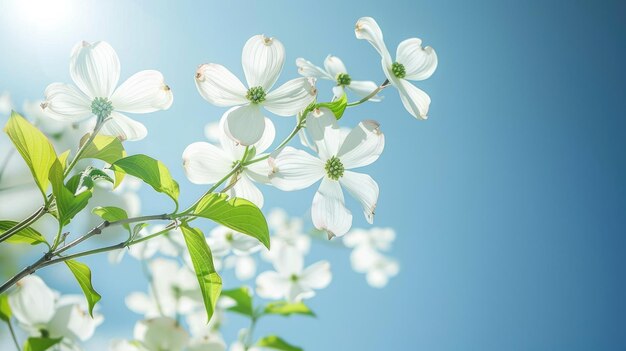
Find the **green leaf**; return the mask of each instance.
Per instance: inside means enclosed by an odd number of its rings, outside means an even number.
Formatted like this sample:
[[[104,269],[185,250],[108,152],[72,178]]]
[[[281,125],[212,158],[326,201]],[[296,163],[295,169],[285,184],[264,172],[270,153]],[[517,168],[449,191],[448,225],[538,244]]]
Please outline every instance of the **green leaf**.
[[[212,193],[203,197],[193,211],[194,215],[210,219],[218,223],[234,230],[251,236],[257,239],[265,246],[269,249],[270,243],[269,230],[264,216],[260,209],[250,201],[240,198],[231,198],[230,200],[226,194],[218,193]]]
[[[178,183],[171,177],[170,172],[162,162],[145,155],[139,154],[123,158],[113,163],[111,169],[131,175],[139,178],[159,192],[164,193],[174,200],[178,205],[179,187]]]
[[[91,272],[88,266],[84,264],[74,260],[68,260],[64,262],[72,272],[77,280],[87,300],[89,307],[89,313],[93,318],[93,309],[96,303],[101,299],[101,295],[96,292],[92,285],[91,278]]]
[[[100,217],[106,221],[111,222],[122,220],[128,218],[127,212],[123,209],[117,207],[111,206],[105,207],[96,207],[92,209],[92,213]],[[128,231],[130,228],[129,224],[122,224]]]
[[[231,307],[227,308],[227,310],[242,314],[248,316],[253,317],[254,313],[252,301],[252,297],[248,288],[246,287],[241,287],[239,288],[222,291],[221,295],[231,298],[235,301],[235,305]]]
[[[11,319],[12,313],[10,306],[8,302],[8,295],[4,294],[0,296],[0,319],[8,323]]]
[[[268,336],[263,338],[257,342],[256,346],[268,348],[273,350],[288,351],[303,351],[303,349],[299,347],[291,345],[279,337],[274,335]]]
[[[85,208],[92,195],[92,191],[84,191],[77,195],[65,186],[63,182],[63,169],[61,165],[58,161],[56,161],[52,166],[49,174],[56,206],[58,221],[64,226],[68,224],[75,215]]]
[[[34,337],[29,337],[25,343],[23,349],[25,351],[44,351],[49,349],[53,346],[59,343],[63,338],[56,338]]]
[[[98,159],[106,162],[112,164],[120,159],[126,157],[126,152],[120,139],[113,136],[101,135],[97,135],[90,144],[86,146],[81,158],[89,158]],[[120,184],[124,177],[124,172],[115,172],[115,178],[114,189]],[[81,146],[88,139],[89,134],[86,134],[81,141]]]
[[[340,99],[330,102],[323,103],[319,103],[315,106],[318,108],[324,107],[330,109],[333,113],[338,121],[342,116],[348,104],[347,95],[344,93]]]
[[[213,262],[211,251],[202,232],[198,229],[189,227],[187,223],[183,222],[181,226],[182,231],[192,262],[200,287],[208,319],[207,324],[213,315],[222,286],[222,282],[221,278],[216,271]]]
[[[26,227],[7,239],[7,242],[14,243],[25,243],[33,245],[36,245],[40,243],[45,243],[46,241],[42,234],[35,230],[30,227]],[[1,234],[18,224],[17,222],[5,220],[0,220],[0,234]]]
[[[95,186],[95,182],[101,180],[107,181],[114,184],[114,180],[106,173],[99,169],[89,166],[79,174],[75,175],[69,179],[65,186],[73,193],[76,194],[79,190],[84,191],[84,189],[91,190]]]
[[[134,226],[132,230],[132,234],[130,239],[133,240],[138,237],[139,234],[141,230],[148,226],[148,223],[138,223],[138,224]]]
[[[263,313],[266,314],[289,316],[293,314],[298,314],[312,316],[316,316],[304,303],[300,302],[295,303],[291,303],[284,301],[280,301],[278,302],[268,303],[265,308]]]
[[[59,155],[58,158],[58,159],[64,170],[67,166],[67,161],[69,157],[71,150],[66,150],[66,151]]]
[[[20,115],[13,110],[11,116],[4,129],[20,154],[27,164],[33,176],[35,181],[43,196],[45,201],[47,201],[46,194],[49,182],[49,176],[50,168],[57,159],[55,151],[52,145],[45,135]]]

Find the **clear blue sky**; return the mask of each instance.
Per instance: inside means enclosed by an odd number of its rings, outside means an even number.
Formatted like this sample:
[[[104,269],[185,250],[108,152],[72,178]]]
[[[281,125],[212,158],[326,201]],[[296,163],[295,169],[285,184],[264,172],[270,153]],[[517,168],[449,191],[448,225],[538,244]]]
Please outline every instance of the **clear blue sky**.
[[[128,144],[129,151],[146,153],[165,161],[181,184],[183,202],[190,202],[204,189],[185,180],[180,155],[189,143],[203,139],[203,124],[217,119],[224,110],[208,105],[197,92],[192,78],[198,63],[221,62],[241,76],[240,49],[251,35],[262,33],[280,38],[287,50],[287,63],[280,82],[297,76],[294,60],[300,56],[321,64],[327,53],[342,57],[355,79],[384,80],[377,53],[365,42],[354,39],[353,25],[360,16],[375,16],[392,51],[402,39],[417,36],[436,49],[440,66],[432,78],[420,85],[433,98],[428,122],[416,121],[405,112],[394,90],[385,91],[385,102],[355,109],[345,116],[344,125],[353,125],[362,119],[378,119],[388,139],[382,158],[367,170],[382,188],[375,224],[396,227],[398,236],[393,253],[400,261],[403,269],[385,290],[372,289],[350,269],[347,252],[318,244],[309,262],[326,256],[333,264],[334,282],[311,303],[319,319],[268,320],[257,333],[274,332],[309,350],[618,350],[626,349],[626,278],[624,217],[626,197],[626,119],[624,113],[626,70],[626,4],[622,1],[514,1],[504,0],[460,1],[199,1],[194,4],[169,1],[85,1],[70,8],[70,17],[51,31],[10,11],[7,0],[1,0],[0,27],[0,90],[10,90],[15,100],[40,98],[49,82],[69,81],[68,60],[70,49],[79,40],[108,40],[117,51],[122,63],[122,78],[147,67],[163,72],[176,97],[170,110],[136,118],[146,123],[150,134],[145,141]],[[136,315],[124,312],[123,297],[131,290],[145,290],[138,263],[129,259],[121,266],[109,266],[104,256],[90,259],[107,320],[100,330],[107,336],[129,337]],[[286,194],[265,187],[267,209],[282,205],[294,216],[307,213],[314,190]],[[169,206],[168,200],[143,189],[144,213],[161,212]],[[62,268],[45,271],[53,286],[78,291]],[[231,338],[244,320],[233,317],[225,335]],[[293,120],[275,118],[279,132],[287,133]],[[365,221],[356,215],[355,226],[365,226]],[[353,212],[360,212],[352,201]]]

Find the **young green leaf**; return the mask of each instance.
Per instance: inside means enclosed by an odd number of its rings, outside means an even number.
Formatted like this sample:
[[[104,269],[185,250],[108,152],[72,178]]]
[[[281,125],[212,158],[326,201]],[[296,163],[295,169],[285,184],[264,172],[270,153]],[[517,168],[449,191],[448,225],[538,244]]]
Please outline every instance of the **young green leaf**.
[[[230,200],[226,194],[218,193],[212,193],[204,196],[199,202],[193,211],[193,215],[210,219],[218,223],[234,230],[251,236],[257,239],[265,246],[269,249],[270,243],[269,230],[264,216],[260,209],[250,201],[240,198],[231,198]]]
[[[106,221],[110,222],[114,222],[120,220],[127,219],[128,217],[127,212],[123,209],[117,207],[111,206],[105,207],[96,207],[92,209],[92,213],[100,217]],[[130,228],[129,224],[122,224],[128,231]]]
[[[13,110],[11,116],[4,129],[20,154],[27,164],[33,176],[35,181],[43,196],[45,201],[47,201],[47,196],[46,194],[49,182],[49,176],[50,168],[57,159],[56,153],[52,145],[45,135],[20,115]]]
[[[145,155],[139,154],[126,157],[116,161],[111,165],[111,169],[131,175],[139,178],[159,192],[164,193],[174,200],[178,205],[179,185],[172,177],[168,169],[162,162]]]
[[[189,227],[185,221],[181,226],[182,231],[192,262],[200,287],[207,315],[207,324],[213,315],[222,286],[222,281],[215,269],[212,256],[210,249],[202,232],[198,229]]]
[[[64,169],[65,169],[68,163],[67,163],[71,150],[66,150],[66,151],[59,155],[58,158],[59,161]]]
[[[30,227],[26,227],[7,239],[7,242],[14,243],[25,243],[33,245],[36,245],[40,243],[45,243],[46,241],[42,234],[35,230]],[[17,222],[5,220],[0,220],[0,234],[1,234],[18,224]]]
[[[241,287],[239,288],[222,291],[221,295],[233,299],[236,304],[226,309],[241,314],[252,317],[254,313],[252,301],[252,297],[248,288],[246,287]]]
[[[62,225],[67,225],[75,215],[85,208],[92,195],[92,191],[84,191],[77,195],[68,189],[63,182],[63,169],[61,165],[58,161],[55,161],[50,170],[50,174],[49,174],[56,206],[57,218]]]
[[[76,194],[84,191],[93,189],[96,181],[103,180],[109,182],[113,184],[114,180],[106,173],[99,169],[90,166],[78,174],[73,176],[67,181],[66,186],[73,194]]]
[[[63,338],[57,338],[35,337],[29,337],[25,343],[22,351],[44,351],[49,349],[53,346],[59,343]]]
[[[299,347],[291,345],[279,337],[274,335],[268,336],[263,338],[257,342],[256,346],[267,348],[272,350],[289,351],[303,351],[303,349]]]
[[[120,159],[126,157],[126,152],[120,139],[113,136],[101,135],[97,135],[91,143],[86,146],[81,158],[89,158],[98,159],[106,162],[112,164]],[[124,172],[115,172],[115,178],[114,189],[120,184],[124,177]],[[90,134],[86,134],[81,141],[81,145],[85,143]]]
[[[9,304],[8,301],[8,295],[4,294],[0,296],[0,319],[6,322],[9,322],[12,315],[11,309]]]
[[[316,316],[305,304],[301,302],[291,303],[283,301],[276,302],[268,303],[265,308],[263,312],[265,314],[289,316],[293,314],[298,314],[312,316]]]
[[[324,107],[327,108],[331,110],[335,116],[338,121],[342,116],[347,106],[348,101],[347,99],[347,95],[344,93],[341,98],[331,102],[322,103],[318,103],[315,107],[320,108]]]
[[[96,292],[92,285],[91,278],[91,272],[88,266],[84,264],[74,260],[68,260],[64,262],[72,272],[77,280],[87,300],[89,308],[89,313],[93,318],[93,309],[96,303],[101,299],[101,295]]]

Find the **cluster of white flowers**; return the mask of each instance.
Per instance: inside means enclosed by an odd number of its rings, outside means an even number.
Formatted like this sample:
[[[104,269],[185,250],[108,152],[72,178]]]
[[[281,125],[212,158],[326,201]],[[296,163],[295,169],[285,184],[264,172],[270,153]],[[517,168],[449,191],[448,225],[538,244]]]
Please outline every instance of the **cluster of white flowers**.
[[[355,171],[376,161],[384,150],[385,138],[377,121],[367,119],[353,124],[353,129],[342,128],[339,123],[346,108],[369,101],[382,102],[381,90],[391,85],[397,88],[404,107],[414,117],[427,119],[430,97],[410,82],[430,78],[437,66],[437,56],[431,47],[422,47],[421,39],[413,38],[400,42],[394,62],[384,43],[382,32],[373,18],[358,19],[355,29],[356,38],[367,40],[380,54],[385,81],[379,85],[371,81],[353,81],[341,59],[329,54],[322,69],[302,57],[295,61],[300,76],[274,88],[285,64],[285,48],[278,39],[256,34],[245,43],[242,54],[245,84],[222,65],[212,63],[200,64],[195,75],[196,87],[203,98],[214,106],[229,107],[218,123],[208,123],[205,133],[210,142],[193,142],[183,152],[183,166],[188,180],[197,184],[214,184],[208,195],[224,183],[222,191],[230,197],[247,199],[261,209],[265,201],[258,183],[285,191],[301,190],[319,183],[311,204],[311,220],[317,231],[325,232],[329,239],[343,236],[341,243],[352,249],[350,259],[355,271],[366,274],[368,285],[382,288],[399,270],[399,263],[385,255],[396,236],[391,228],[351,229],[353,217],[345,202],[344,190],[359,202],[367,222],[373,225],[379,194],[379,185],[367,174]],[[224,312],[238,302],[229,297],[221,296],[208,325],[206,319],[206,293],[199,287],[194,261],[187,250],[188,238],[183,232],[190,212],[178,213],[178,202],[169,227],[137,225],[124,245],[110,247],[109,262],[120,262],[126,253],[142,262],[149,285],[147,292],[132,292],[126,299],[127,308],[143,317],[135,326],[133,340],[114,340],[110,351],[225,351],[227,346],[220,332]],[[85,133],[113,135],[123,141],[141,140],[148,134],[145,126],[122,113],[146,113],[169,109],[174,95],[159,71],[147,70],[134,74],[119,86],[120,62],[114,49],[106,42],[81,42],[71,51],[70,74],[75,85],[56,83],[48,85],[43,102],[24,104],[24,111],[40,129],[52,137],[59,152],[73,147],[64,138],[75,140]],[[283,209],[273,209],[267,215],[272,249],[265,248],[257,238],[220,226],[213,228],[206,238],[215,269],[219,274],[230,269],[239,281],[252,281],[251,295],[273,302],[307,307],[301,303],[328,286],[332,279],[330,263],[324,260],[304,265],[314,237],[305,233],[303,219],[289,217]],[[60,295],[49,289],[39,277],[31,275],[19,281],[8,297],[10,308],[20,326],[31,336],[64,337],[54,350],[80,350],[79,342],[89,339],[103,319],[97,312],[90,318],[84,299]],[[139,214],[136,179],[128,176],[114,192],[109,184],[101,199],[104,204],[123,207],[129,217]],[[296,120],[295,130],[275,148],[276,128],[266,112]],[[252,327],[241,331],[239,339],[230,345],[230,351],[263,349],[251,345],[257,310],[250,312]],[[317,79],[333,81],[332,102],[318,103]],[[8,94],[0,95],[0,113],[13,107]],[[6,164],[0,165],[0,198],[4,192]],[[307,151],[286,145],[297,135]],[[346,92],[354,93],[360,100],[348,104]],[[259,264],[271,267],[257,275]],[[121,195],[126,201],[120,206],[115,198]]]

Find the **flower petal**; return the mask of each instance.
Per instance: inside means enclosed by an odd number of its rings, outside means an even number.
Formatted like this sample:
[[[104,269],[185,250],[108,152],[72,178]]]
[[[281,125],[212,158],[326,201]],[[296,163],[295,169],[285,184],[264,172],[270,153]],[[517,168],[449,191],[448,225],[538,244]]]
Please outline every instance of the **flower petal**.
[[[264,201],[263,195],[262,193],[245,173],[242,173],[238,181],[227,193],[230,197],[234,197],[243,198],[250,201],[256,205],[257,207],[262,208]]]
[[[251,180],[258,183],[268,184],[271,183],[268,175],[272,172],[272,168],[268,162],[260,161],[247,166],[243,173],[250,177]],[[263,156],[263,154],[257,156]]]
[[[54,293],[44,282],[39,276],[31,275],[23,278],[16,283],[16,289],[8,295],[8,302],[11,308],[13,315],[22,324],[35,327],[48,322],[53,316],[55,309],[54,303],[55,297]]]
[[[92,116],[91,107],[91,99],[83,93],[77,88],[71,85],[59,83],[53,83],[48,86],[45,91],[45,101],[40,105],[46,115],[56,120],[63,121],[77,122],[88,118]]]
[[[358,20],[355,26],[355,34],[358,39],[364,39],[368,41],[380,54],[385,65],[391,65],[392,62],[390,54],[385,45],[382,32],[376,21],[370,17],[363,17]]]
[[[145,70],[135,74],[128,79],[117,88],[111,97],[111,101],[115,109],[119,111],[131,113],[147,113],[159,110],[165,110],[169,108],[173,101],[173,95],[169,86],[165,84],[164,77],[160,72],[153,70]]]
[[[114,49],[107,43],[102,41],[91,44],[84,41],[75,46],[72,53],[70,61],[70,74],[74,82],[82,91],[92,99],[99,97],[109,98],[117,85],[120,73],[120,63],[117,55]]]
[[[423,91],[404,79],[398,79],[394,84],[398,89],[403,105],[408,112],[415,117],[425,120],[427,117],[429,106],[431,101],[429,96]]]
[[[372,224],[374,218],[375,210],[379,194],[379,188],[376,182],[368,175],[350,171],[345,171],[343,177],[341,177],[339,181],[355,199],[361,203],[365,217],[368,223]]]
[[[385,140],[384,135],[380,130],[380,126],[377,121],[370,120],[366,120],[359,123],[356,127],[352,129],[343,142],[338,152],[338,156],[346,169],[350,169],[369,165],[378,159],[384,148]]]
[[[287,191],[297,190],[307,188],[324,176],[324,165],[322,161],[304,151],[296,149],[292,147],[286,147],[274,158],[269,160],[272,167],[272,172],[269,177],[273,185],[282,190]]]
[[[289,81],[267,94],[266,100],[263,102],[263,106],[268,110],[273,113],[280,116],[293,116],[307,107],[316,97],[317,91],[314,78],[301,77]]]
[[[314,143],[322,161],[324,161],[338,154],[340,144],[343,139],[336,119],[332,111],[326,108],[321,108],[313,111],[307,115],[306,124],[306,129],[311,139],[310,141]]]
[[[213,105],[224,107],[246,104],[249,101],[245,98],[247,90],[240,80],[231,73],[228,69],[223,66],[218,64],[209,63],[200,65],[196,71],[195,80],[197,89],[203,98]]]
[[[297,302],[314,297],[316,293],[312,289],[303,285],[298,282],[294,282],[289,284],[289,290],[286,299],[290,302]]]
[[[273,143],[276,135],[276,131],[273,123],[270,119],[266,117],[265,120],[265,128],[263,134],[259,140],[253,145],[255,146],[257,155],[262,153],[266,151]]]
[[[377,84],[371,81],[353,81],[346,87],[362,98],[370,95],[374,91],[378,88]],[[369,101],[378,102],[383,99],[378,95],[377,95],[369,99]]]
[[[302,273],[300,280],[302,284],[314,289],[322,289],[328,286],[332,279],[332,275],[330,269],[330,263],[327,261],[319,261],[306,268]]]
[[[313,224],[317,229],[327,231],[330,238],[343,235],[349,230],[352,224],[352,215],[349,210],[345,207],[344,197],[339,182],[324,178],[321,183],[319,188],[314,197],[311,211]]]
[[[257,277],[256,282],[256,291],[259,296],[263,298],[272,299],[279,299],[287,295],[289,287],[288,281],[276,272],[272,271],[267,271],[262,273]]]
[[[183,167],[187,177],[192,183],[199,184],[212,184],[223,178],[231,169],[231,160],[226,157],[221,149],[211,144],[204,142],[197,142],[189,145],[184,151],[182,156],[183,160]]]
[[[293,275],[300,276],[303,271],[304,261],[304,257],[301,253],[296,250],[292,248],[285,247],[280,253],[277,257],[273,264],[277,272],[281,274],[284,277],[289,277]]]
[[[299,74],[305,77],[311,77],[321,79],[335,80],[336,79],[319,67],[315,65],[311,62],[303,58],[296,58],[296,65],[298,69]]]
[[[110,118],[104,124],[101,130],[101,133],[107,135],[116,136],[123,141],[135,141],[143,139],[147,136],[147,130],[144,125],[118,112],[114,111],[110,114]]]
[[[266,92],[273,86],[281,72],[284,64],[285,56],[285,51],[284,47],[280,41],[274,38],[265,37],[264,35],[255,35],[248,40],[243,48],[242,57],[242,63],[247,82],[249,88],[261,86]]]
[[[228,111],[224,121],[224,131],[229,137],[240,144],[245,146],[252,145],[260,140],[263,135],[265,128],[265,118],[262,113],[259,106],[255,104],[246,105],[234,108]]]
[[[433,48],[429,46],[423,48],[421,39],[415,38],[411,38],[403,41],[398,46],[395,60],[405,66],[406,74],[405,79],[412,80],[424,80],[430,77],[436,69],[438,63],[437,56]]]
[[[335,78],[336,80],[338,75],[342,73],[346,74],[347,70],[342,60],[337,57],[332,55],[328,55],[325,60],[324,62],[324,66],[326,70],[333,78],[333,81]]]

